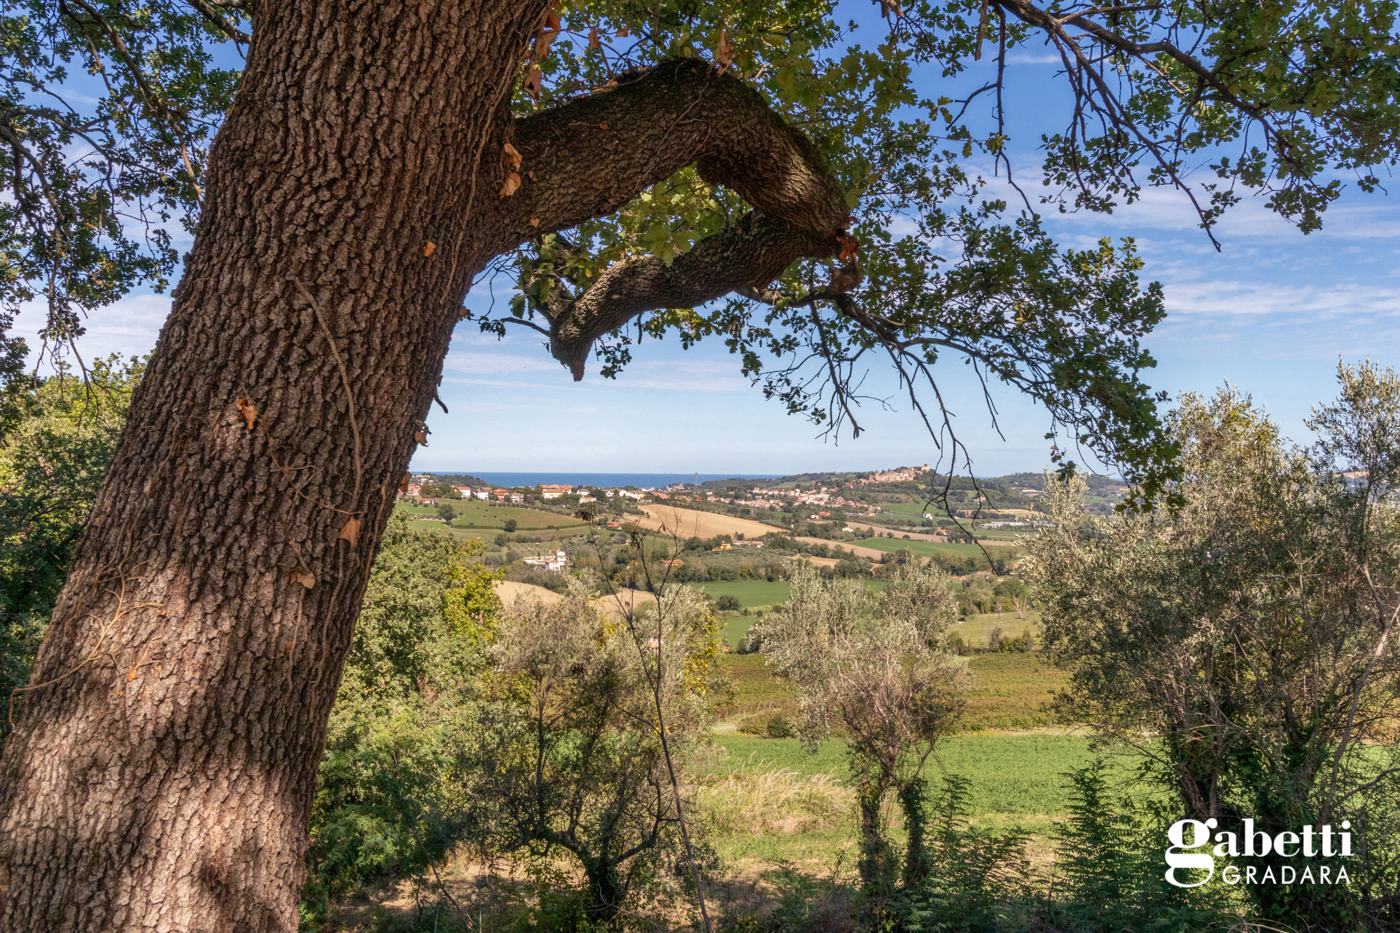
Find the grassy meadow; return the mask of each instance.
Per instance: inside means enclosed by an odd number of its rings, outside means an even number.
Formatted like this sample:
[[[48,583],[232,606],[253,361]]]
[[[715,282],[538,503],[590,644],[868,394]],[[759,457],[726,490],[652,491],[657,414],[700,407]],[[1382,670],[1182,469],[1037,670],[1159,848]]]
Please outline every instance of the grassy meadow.
[[[780,715],[792,721],[798,713],[790,684],[772,677],[762,655],[725,655],[724,668],[736,690],[729,718],[720,723],[698,763],[698,799],[710,839],[721,857],[739,876],[753,876],[785,864],[805,873],[827,875],[838,857],[848,862],[855,856],[855,795],[849,785],[844,743],[838,738],[822,743],[813,754],[796,737],[773,738],[739,732]],[[926,771],[932,793],[940,789],[944,774],[970,779],[969,817],[974,825],[988,829],[1018,827],[1031,833],[1029,853],[1036,862],[1050,857],[1049,837],[1055,822],[1068,814],[1068,784],[1064,774],[1092,760],[1088,738],[1057,726],[1044,707],[1066,676],[1032,654],[978,654],[966,658],[975,678],[962,719],[962,732],[940,741]]]

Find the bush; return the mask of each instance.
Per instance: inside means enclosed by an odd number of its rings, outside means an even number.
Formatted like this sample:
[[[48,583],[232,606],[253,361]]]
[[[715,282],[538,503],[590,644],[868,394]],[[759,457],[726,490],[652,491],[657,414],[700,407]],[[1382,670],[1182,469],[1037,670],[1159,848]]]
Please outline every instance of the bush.
[[[509,518],[504,521],[503,526],[505,533],[514,533],[518,527],[518,520],[513,518]]]
[[[1165,800],[1136,806],[1131,798],[1112,798],[1103,759],[1070,773],[1070,818],[1058,828],[1058,895],[1051,909],[1056,926],[1082,933],[1115,933],[1121,929],[1143,933],[1234,928],[1242,918],[1241,891],[1223,896],[1216,890],[1179,888],[1166,884],[1161,867],[1161,844],[1168,826],[1176,817]]]
[[[795,735],[796,731],[788,719],[780,713],[770,717],[767,721],[765,729],[767,735],[772,738],[787,738]]]
[[[739,611],[743,608],[739,599],[735,596],[731,594],[725,594],[718,597],[715,605],[716,609],[722,612],[735,611]]]
[[[1001,652],[1018,653],[1026,653],[1034,648],[1034,637],[1028,626],[1021,635],[1011,638],[1002,639],[996,650]],[[999,634],[1000,630],[994,630]]]
[[[968,821],[970,780],[949,774],[940,793],[931,802],[923,799],[923,780],[913,782],[901,799],[911,840],[905,860],[905,883],[894,904],[902,929],[914,933],[986,933],[1028,928],[1033,901],[1030,867],[1025,852],[1027,835],[1019,829],[998,833],[973,828]]]

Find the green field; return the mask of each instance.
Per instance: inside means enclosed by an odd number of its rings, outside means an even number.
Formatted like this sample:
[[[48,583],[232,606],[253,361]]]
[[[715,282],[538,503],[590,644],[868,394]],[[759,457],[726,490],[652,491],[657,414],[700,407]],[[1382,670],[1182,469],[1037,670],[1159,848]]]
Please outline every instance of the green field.
[[[965,657],[975,680],[966,697],[966,704],[959,725],[961,731],[975,733],[991,730],[1026,730],[1056,726],[1056,717],[1047,709],[1054,693],[1068,685],[1068,674],[1050,665],[1040,652],[1024,653],[980,653]],[[779,713],[790,718],[798,713],[791,683],[773,677],[762,654],[728,654],[723,657],[724,672],[735,685],[732,719],[735,727],[761,728],[768,718]],[[760,742],[777,740],[757,738]]]
[[[751,581],[717,582],[708,582],[695,584],[709,596],[715,598],[726,595],[735,596],[744,608],[766,607],[787,600],[789,593],[788,584],[784,581],[751,580]]]
[[[455,511],[454,527],[481,530],[503,530],[506,519],[516,519],[518,531],[532,531],[571,528],[584,528],[586,524],[568,516],[515,506],[503,506],[477,500],[457,500],[443,499],[439,502],[451,505]],[[396,508],[413,517],[437,517],[436,507],[400,503]]]
[[[1070,735],[1034,735],[1012,736],[989,735],[955,737],[939,741],[935,760],[930,762],[930,783],[936,787],[941,774],[959,775],[972,780],[972,812],[981,815],[1037,817],[1043,822],[1066,813],[1067,796],[1063,773],[1088,763],[1092,758],[1087,737]],[[771,739],[723,734],[712,741],[726,752],[708,763],[713,774],[784,768],[805,776],[826,772],[842,780],[849,774],[842,741],[823,742],[814,756],[805,752],[799,739]]]
[[[949,629],[949,636],[960,635],[968,647],[975,649],[984,649],[989,647],[989,636],[993,628],[1000,628],[1005,637],[1017,637],[1029,628],[1038,643],[1039,635],[1039,612],[1030,609],[1022,619],[1014,612],[981,614],[972,616]]]
[[[896,552],[905,548],[915,555],[930,557],[939,553],[966,556],[980,555],[983,551],[975,544],[939,543],[914,539],[908,540],[897,538],[873,538],[856,542],[863,546],[886,552]]]
[[[772,677],[762,655],[725,655],[724,668],[736,687],[736,719],[722,724],[697,763],[700,804],[718,851],[742,872],[784,862],[826,872],[835,859],[853,857],[855,801],[844,744],[838,737],[823,743],[810,755],[797,738],[770,738],[734,733],[734,721],[764,722],[778,712],[793,720],[798,712],[790,684]],[[1068,771],[1091,762],[1088,737],[1047,730],[1025,732],[1025,728],[1049,722],[1042,708],[1052,690],[1062,685],[1065,677],[1034,654],[979,654],[968,659],[977,682],[969,693],[964,725],[974,732],[941,739],[924,772],[934,795],[942,788],[945,774],[969,779],[968,817],[974,825],[990,830],[1016,826],[1033,834],[1028,849],[1035,862],[1052,858],[1048,837],[1055,821],[1068,814]],[[981,732],[987,728],[1016,729],[1018,734]]]
[[[912,503],[903,503],[883,502],[878,504],[883,513],[902,518],[919,520],[926,512],[936,518],[940,517],[941,507],[938,503],[932,502],[925,506],[924,502]],[[877,520],[881,516],[877,515],[868,516],[872,520]]]

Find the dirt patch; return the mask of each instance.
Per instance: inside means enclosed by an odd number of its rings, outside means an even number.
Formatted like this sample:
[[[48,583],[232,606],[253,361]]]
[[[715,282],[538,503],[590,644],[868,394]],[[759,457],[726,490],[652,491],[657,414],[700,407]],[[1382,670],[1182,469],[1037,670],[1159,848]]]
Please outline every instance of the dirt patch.
[[[611,616],[622,616],[634,611],[644,605],[657,602],[654,594],[648,592],[628,589],[622,589],[614,593],[598,597],[598,605]]]
[[[806,557],[795,556],[789,559],[800,560],[805,560],[817,566],[825,568],[833,568],[840,563],[839,559],[832,558]]]
[[[834,551],[839,550],[847,551],[856,556],[865,557],[873,561],[878,562],[886,556],[886,552],[875,549],[849,543],[810,537],[800,537],[795,539],[810,545],[826,545]]]

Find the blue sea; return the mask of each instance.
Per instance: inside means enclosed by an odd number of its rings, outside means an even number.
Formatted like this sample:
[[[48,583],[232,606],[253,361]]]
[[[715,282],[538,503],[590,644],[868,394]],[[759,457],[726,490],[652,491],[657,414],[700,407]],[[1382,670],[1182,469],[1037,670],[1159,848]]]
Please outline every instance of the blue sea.
[[[444,474],[455,472],[476,476],[492,485],[508,487],[531,486],[542,484],[613,487],[660,488],[675,483],[694,483],[695,473],[620,473],[510,472],[480,472],[467,469],[459,471],[438,470],[433,472]],[[781,474],[752,474],[742,477],[726,474],[699,473],[700,482],[729,479],[766,480],[781,478]]]

